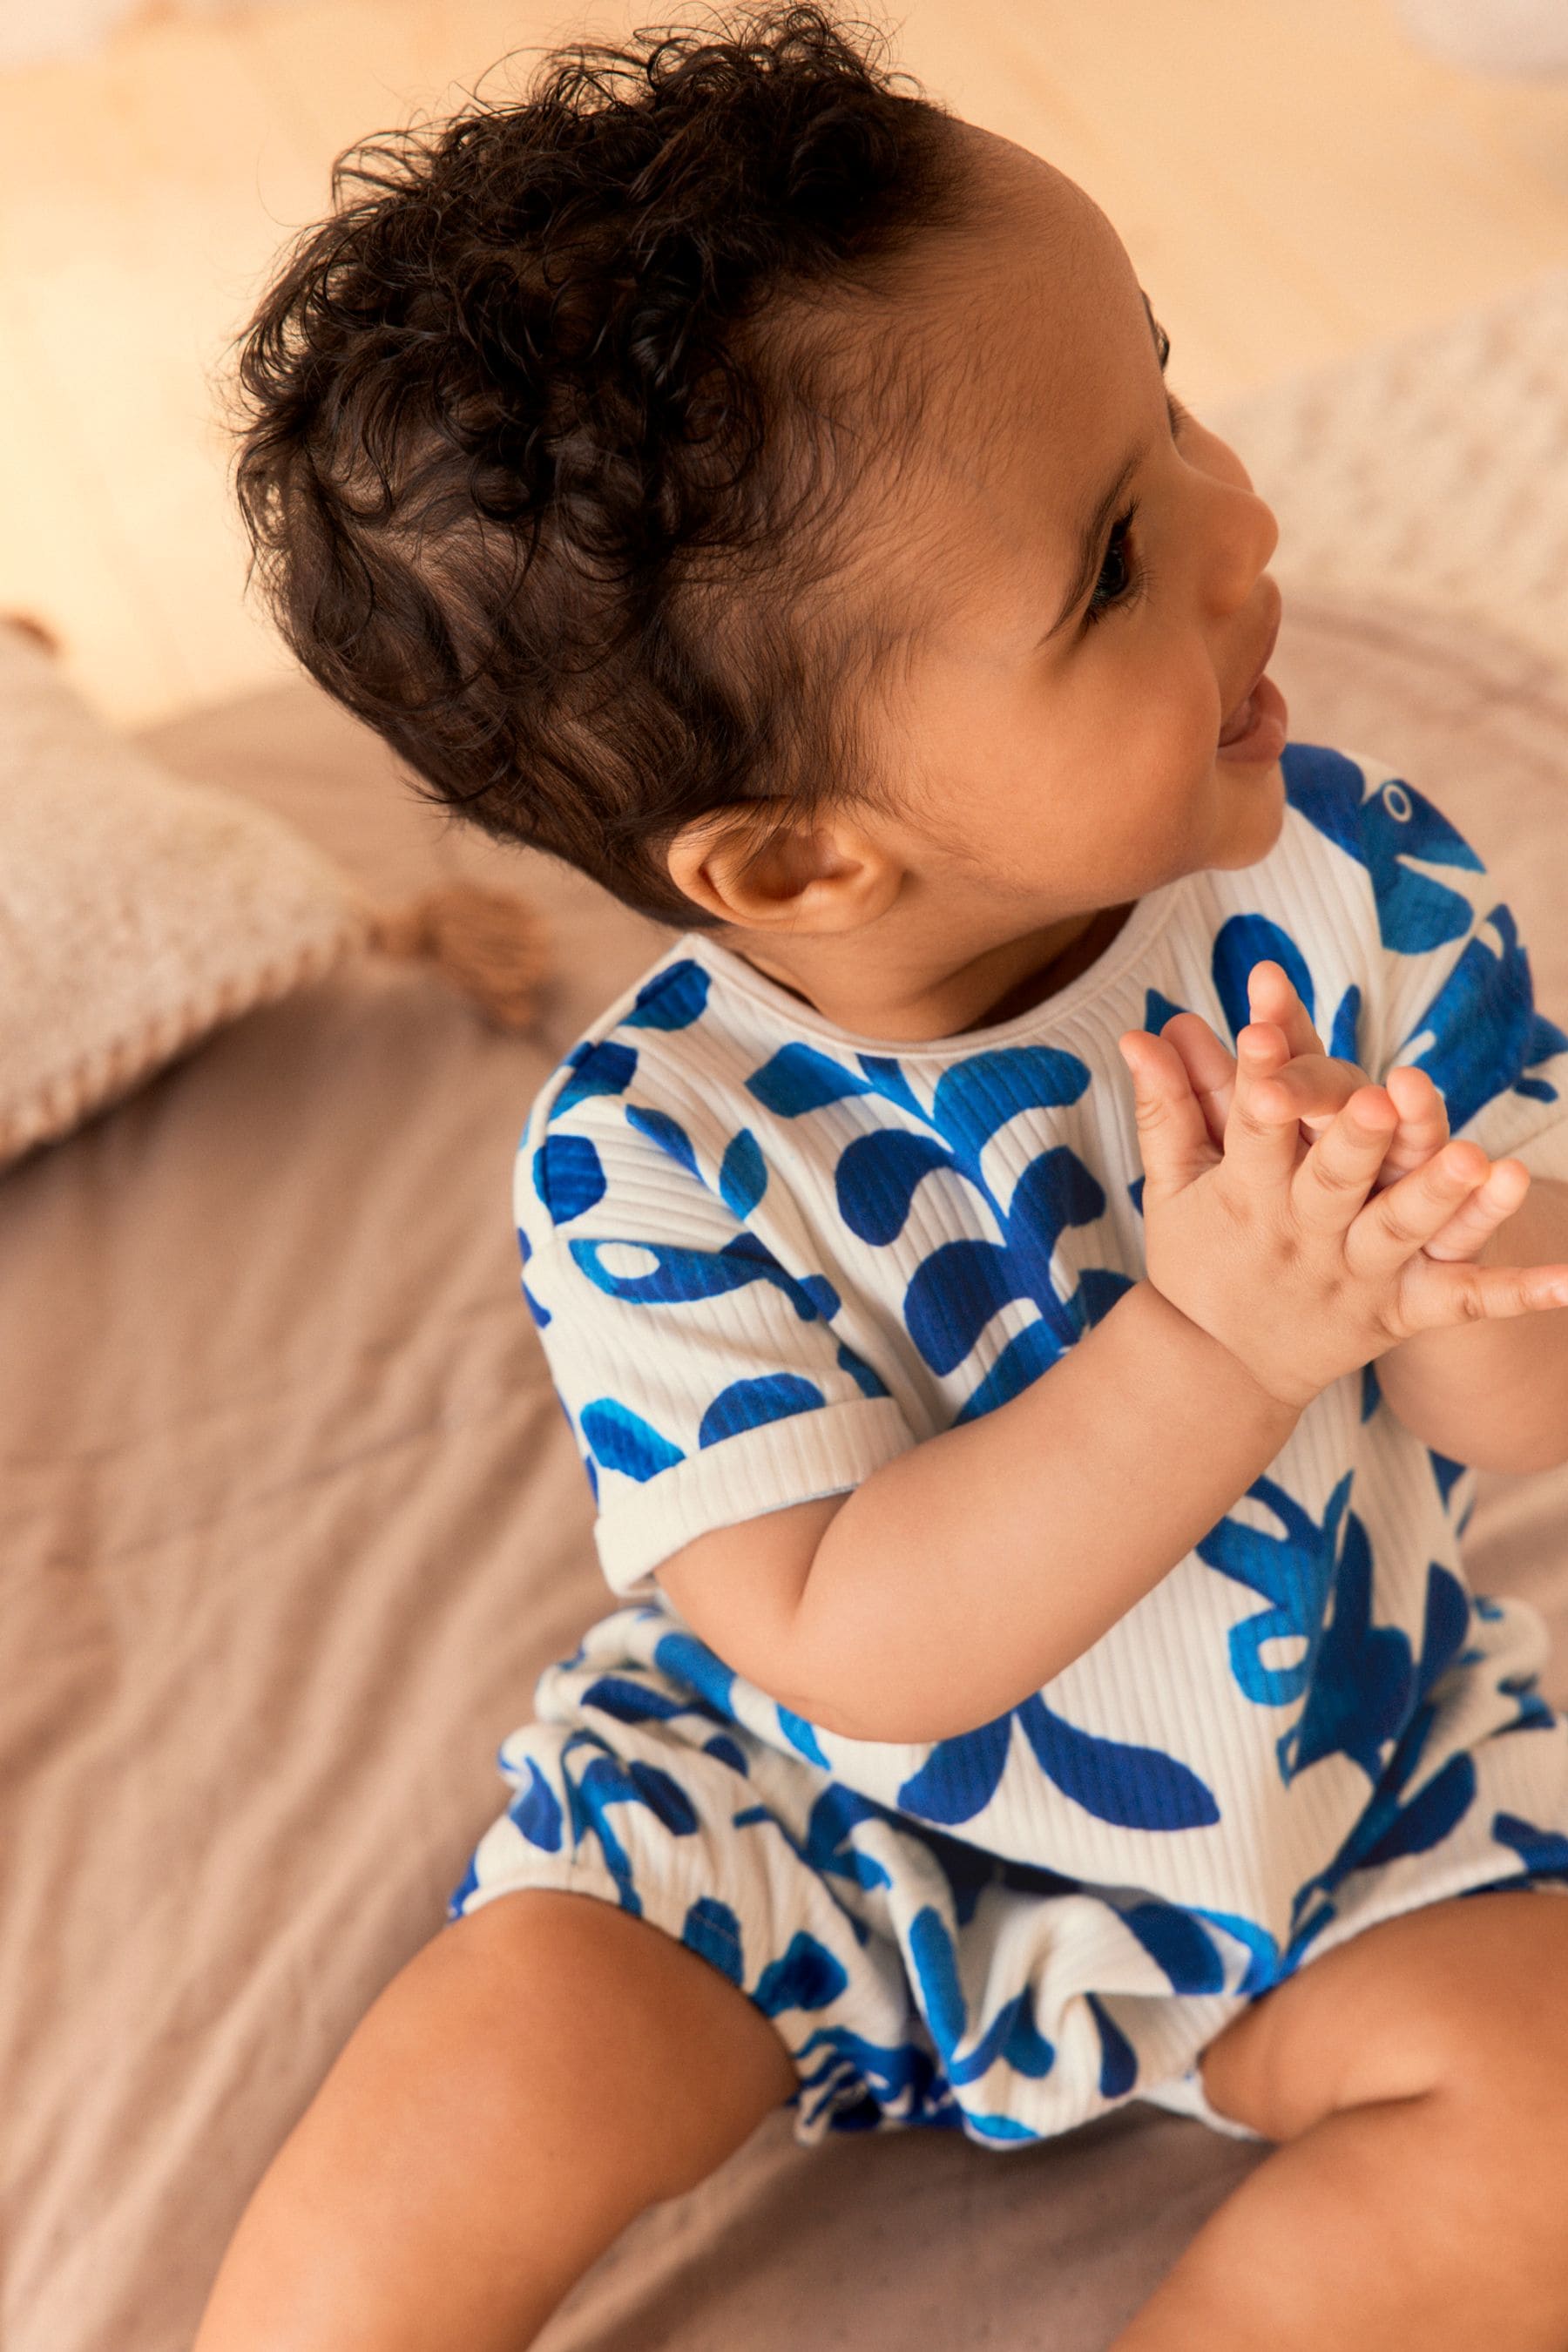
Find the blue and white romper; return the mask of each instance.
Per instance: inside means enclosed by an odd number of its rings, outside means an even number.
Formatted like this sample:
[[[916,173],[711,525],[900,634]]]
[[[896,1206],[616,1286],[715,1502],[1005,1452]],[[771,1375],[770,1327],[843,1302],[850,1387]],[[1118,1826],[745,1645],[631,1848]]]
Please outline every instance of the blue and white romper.
[[[683,936],[572,1052],[532,1107],[516,1160],[515,1204],[527,1297],[597,1500],[597,1549],[619,1606],[538,1681],[535,1717],[499,1751],[514,1799],[479,1842],[450,1916],[525,1886],[581,1890],[653,1922],[722,1970],[772,2021],[796,2065],[795,2137],[926,2125],[1005,2147],[1060,2133],[1135,2096],[1252,2137],[1207,2105],[1195,2063],[1206,2042],[1259,1992],[1379,1920],[1483,1887],[1568,1881],[1568,1723],[1539,1694],[1548,1635],[1532,1606],[1468,1591],[1458,1549],[1475,1473],[1429,1449],[1393,1416],[1368,1366],[1320,1394],[1269,1467],[1152,1591],[1068,1668],[1003,1717],[925,1746],[858,1740],[814,1726],[728,1668],[665,1600],[652,1572],[699,1534],[853,1486],[908,1447],[1017,1397],[1142,1276],[1142,1166],[1120,1034],[1192,1008],[1234,1042],[1256,961],[1279,961],[1330,1046],[1380,1078],[1398,1061],[1427,1069],[1446,1097],[1452,1131],[1568,1177],[1568,1035],[1535,1010],[1527,953],[1478,856],[1426,796],[1376,761],[1298,742],[1283,754],[1288,808],[1275,848],[1249,869],[1191,873],[1139,899],[1110,949],[1061,991],[1016,1018],[938,1042],[889,1045],[837,1028],[703,934]]]

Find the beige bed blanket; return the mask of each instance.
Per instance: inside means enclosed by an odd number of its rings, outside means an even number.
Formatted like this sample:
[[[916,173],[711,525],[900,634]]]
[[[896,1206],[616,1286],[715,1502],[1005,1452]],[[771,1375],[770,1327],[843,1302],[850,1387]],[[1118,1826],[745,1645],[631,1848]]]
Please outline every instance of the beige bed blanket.
[[[501,1037],[427,974],[367,960],[237,1024],[75,1138],[23,1163],[0,1186],[0,2083],[5,2086],[2,2337],[8,2352],[182,2352],[241,2203],[357,2018],[407,1955],[436,1929],[472,1841],[504,1801],[492,1751],[529,1710],[534,1676],[611,1603],[592,1559],[588,1494],[521,1297],[509,1201],[510,1156],[531,1093],[584,1023],[655,954],[663,938],[570,875],[441,826],[398,785],[374,741],[302,685],[195,716],[147,739],[182,771],[254,793],[390,895],[447,875],[520,882],[552,920],[556,977],[538,1040]],[[1137,2104],[1055,2145],[1002,2153],[933,2133],[796,2148],[783,2111],[703,2189],[645,2217],[581,2285],[542,2339],[548,2351],[782,2352],[784,2346],[1101,2348],[1258,2150]],[[1401,765],[1477,842],[1519,915],[1544,1010],[1568,1020],[1568,685],[1542,653],[1398,604],[1289,590],[1278,662],[1297,740],[1337,742]],[[1468,1549],[1473,1582],[1535,1599],[1561,1627],[1549,1691],[1568,1700],[1568,1474],[1484,1485]]]

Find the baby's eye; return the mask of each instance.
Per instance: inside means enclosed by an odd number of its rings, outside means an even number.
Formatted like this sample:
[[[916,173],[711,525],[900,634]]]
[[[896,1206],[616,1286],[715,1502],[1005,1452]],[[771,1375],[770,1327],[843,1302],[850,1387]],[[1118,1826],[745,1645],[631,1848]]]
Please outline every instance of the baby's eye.
[[[1124,511],[1112,527],[1101,569],[1084,613],[1087,623],[1099,621],[1109,610],[1135,600],[1144,577],[1131,552],[1131,531],[1137,511],[1136,501]]]

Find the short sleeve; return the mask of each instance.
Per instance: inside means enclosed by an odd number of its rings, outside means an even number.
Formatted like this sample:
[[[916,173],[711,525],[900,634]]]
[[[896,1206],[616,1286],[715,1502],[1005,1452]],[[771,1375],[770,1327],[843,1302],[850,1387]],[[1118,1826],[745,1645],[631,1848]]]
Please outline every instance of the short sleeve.
[[[597,1502],[596,1543],[608,1583],[628,1599],[652,1594],[652,1570],[696,1536],[803,1501],[850,1489],[916,1441],[879,1373],[835,1335],[839,1297],[820,1269],[784,1262],[751,1220],[771,1181],[754,1136],[626,1101],[618,1091],[583,1092],[595,1074],[588,1060],[548,1118],[531,1118],[518,1150],[514,1192],[525,1293]]]
[[[1366,1066],[1378,1080],[1397,1064],[1411,1064],[1427,1072],[1446,1099],[1451,1134],[1478,1141],[1491,1158],[1522,1156],[1538,1137],[1544,1151],[1562,1150],[1545,1140],[1568,1115],[1568,1034],[1537,1007],[1527,948],[1511,912],[1478,853],[1434,803],[1406,780],[1375,769],[1356,814],[1358,853],[1369,869],[1378,929],[1377,966],[1368,997],[1376,1009],[1375,1043]]]

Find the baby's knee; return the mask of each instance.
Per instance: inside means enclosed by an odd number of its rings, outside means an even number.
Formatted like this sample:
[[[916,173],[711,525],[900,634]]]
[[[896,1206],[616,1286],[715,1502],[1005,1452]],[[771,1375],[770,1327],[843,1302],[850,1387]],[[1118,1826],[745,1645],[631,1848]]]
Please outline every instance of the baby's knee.
[[[525,2070],[533,2096],[587,2118],[616,2116],[617,2160],[625,2179],[639,2160],[646,2173],[639,2201],[657,2201],[686,2192],[730,2155],[770,2110],[795,2095],[798,2076],[777,2030],[719,1969],[660,1927],[593,1894],[529,1887],[499,1896],[452,1924],[420,1958],[448,1980],[438,2006],[452,2005],[493,2068]],[[588,2127],[602,2142],[602,2119]]]
[[[1440,2095],[1480,2118],[1490,2113],[1510,2130],[1527,2115],[1556,2117],[1568,2135],[1568,1902],[1514,1890],[1444,1901],[1386,1921],[1307,1964],[1242,2012],[1204,2053],[1201,2066],[1205,2091],[1217,2110],[1277,2141],[1291,2139],[1340,2109]]]

